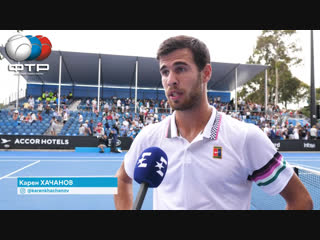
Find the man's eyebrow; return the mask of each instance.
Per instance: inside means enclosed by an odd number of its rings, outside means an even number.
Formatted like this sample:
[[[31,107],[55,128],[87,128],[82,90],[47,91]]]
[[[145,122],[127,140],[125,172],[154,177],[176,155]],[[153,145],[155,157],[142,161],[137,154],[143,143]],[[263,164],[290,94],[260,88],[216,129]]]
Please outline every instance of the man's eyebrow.
[[[179,62],[175,62],[173,65],[173,66],[182,65],[188,66],[188,64],[182,61],[177,61]],[[166,68],[168,67],[165,65],[164,65],[160,68],[160,72],[161,71]]]

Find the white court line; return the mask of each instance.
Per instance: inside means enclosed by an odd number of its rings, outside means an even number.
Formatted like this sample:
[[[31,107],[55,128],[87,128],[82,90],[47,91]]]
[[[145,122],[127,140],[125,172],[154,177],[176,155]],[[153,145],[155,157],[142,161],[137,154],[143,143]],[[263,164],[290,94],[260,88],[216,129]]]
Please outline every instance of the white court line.
[[[0,181],[1,180],[10,176],[24,169],[32,166],[40,162],[40,160],[39,160],[35,162],[34,162],[19,169],[4,176],[0,177]]]

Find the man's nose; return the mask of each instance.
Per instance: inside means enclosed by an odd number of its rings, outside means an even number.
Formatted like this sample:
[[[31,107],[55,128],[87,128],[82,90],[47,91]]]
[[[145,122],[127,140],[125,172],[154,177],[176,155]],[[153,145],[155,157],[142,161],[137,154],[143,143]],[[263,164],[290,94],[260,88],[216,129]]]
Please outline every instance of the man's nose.
[[[167,85],[170,87],[176,86],[178,83],[178,81],[175,74],[173,73],[175,72],[170,72],[167,78]]]

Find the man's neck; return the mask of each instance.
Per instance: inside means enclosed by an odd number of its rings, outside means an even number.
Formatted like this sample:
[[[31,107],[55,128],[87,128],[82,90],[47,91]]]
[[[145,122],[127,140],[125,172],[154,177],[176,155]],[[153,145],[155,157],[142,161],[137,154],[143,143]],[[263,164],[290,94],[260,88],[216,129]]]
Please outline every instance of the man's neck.
[[[208,122],[211,116],[212,110],[212,109],[208,103],[207,103],[200,107],[200,108],[183,111],[176,111],[175,118],[177,128],[180,135],[184,138],[190,142],[204,129]]]

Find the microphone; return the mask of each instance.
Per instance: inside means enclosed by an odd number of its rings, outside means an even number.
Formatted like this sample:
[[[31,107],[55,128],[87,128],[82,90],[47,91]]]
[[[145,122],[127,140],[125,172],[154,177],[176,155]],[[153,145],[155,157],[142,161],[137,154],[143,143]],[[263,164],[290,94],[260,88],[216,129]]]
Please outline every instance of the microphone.
[[[136,164],[134,172],[134,180],[141,185],[137,195],[135,202],[134,202],[132,210],[140,210],[144,200],[146,194],[149,187],[154,188],[158,187],[161,183],[166,173],[168,164],[168,159],[166,153],[158,147],[151,147],[144,150],[139,157]]]

